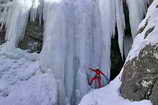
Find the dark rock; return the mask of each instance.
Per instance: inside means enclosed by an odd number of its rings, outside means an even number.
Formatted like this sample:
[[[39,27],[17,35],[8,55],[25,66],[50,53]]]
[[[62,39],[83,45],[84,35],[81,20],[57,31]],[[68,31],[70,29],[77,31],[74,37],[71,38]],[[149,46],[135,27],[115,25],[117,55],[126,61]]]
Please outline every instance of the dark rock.
[[[0,45],[4,43],[5,41],[5,35],[6,31],[3,27],[1,30],[0,28]]]
[[[126,63],[124,66],[124,71],[121,78],[122,84],[120,88],[120,92],[123,97],[131,100],[138,101],[144,99],[152,99],[150,100],[154,103],[158,103],[158,95],[157,88],[158,90],[158,82],[157,84],[158,78],[158,44],[156,45],[148,45],[140,51],[139,55],[131,60],[127,62]],[[158,104],[154,104],[157,105],[158,105]]]
[[[124,61],[122,59],[121,54],[119,50],[118,40],[116,39],[118,39],[116,34],[115,37],[116,38],[112,38],[111,51],[111,80],[112,80],[119,74],[122,67],[124,63]]]
[[[33,22],[29,22],[26,28],[24,39],[20,41],[19,46],[21,49],[28,50],[30,52],[40,52],[42,48],[43,38],[43,25],[39,24],[39,22],[37,21]],[[5,38],[6,30],[4,26],[0,31],[0,45],[4,43],[5,42]]]
[[[157,92],[158,88],[158,80],[157,80],[152,90],[152,93],[150,99],[152,101],[153,105],[158,105],[158,90]]]
[[[20,40],[19,47],[22,49],[29,50],[29,52],[40,52],[42,48],[43,38],[43,26],[41,24],[40,25],[38,21],[34,21],[36,22],[29,22],[26,28],[24,39],[21,41]]]
[[[150,28],[146,31],[144,38],[145,39],[155,28],[155,26],[154,26]]]
[[[138,34],[142,33],[148,24],[148,19],[145,23],[145,25],[140,28],[136,34],[138,35]]]
[[[148,7],[151,5],[154,0],[148,0]]]

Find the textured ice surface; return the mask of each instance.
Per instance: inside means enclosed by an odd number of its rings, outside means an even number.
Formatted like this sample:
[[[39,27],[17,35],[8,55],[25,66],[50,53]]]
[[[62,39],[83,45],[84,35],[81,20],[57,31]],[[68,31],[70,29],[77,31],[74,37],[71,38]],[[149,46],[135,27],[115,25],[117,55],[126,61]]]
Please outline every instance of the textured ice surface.
[[[148,0],[126,0],[128,6],[129,12],[130,25],[133,39],[135,38],[137,31],[138,27],[140,23],[144,17],[147,10],[147,8]]]
[[[29,59],[32,58],[31,54],[29,55],[25,52],[18,49],[14,49],[18,51],[15,53],[14,54],[16,55],[11,55],[11,53],[1,53],[3,48],[4,47],[0,48],[0,94],[0,105],[53,105],[57,103],[57,87],[56,82],[54,78],[53,73],[51,72],[42,73],[38,62],[36,59]],[[23,54],[23,56],[19,56],[22,54]],[[19,55],[18,57],[16,56]]]

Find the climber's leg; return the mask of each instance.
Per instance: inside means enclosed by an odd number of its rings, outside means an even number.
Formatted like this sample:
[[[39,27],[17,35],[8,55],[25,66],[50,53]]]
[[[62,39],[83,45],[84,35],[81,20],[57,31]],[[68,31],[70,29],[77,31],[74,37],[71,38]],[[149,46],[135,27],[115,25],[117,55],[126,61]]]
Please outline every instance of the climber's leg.
[[[93,79],[92,77],[89,83],[91,86],[93,82],[93,81],[97,79],[94,77]]]
[[[101,78],[98,78],[99,89],[100,88],[102,87],[101,81]]]

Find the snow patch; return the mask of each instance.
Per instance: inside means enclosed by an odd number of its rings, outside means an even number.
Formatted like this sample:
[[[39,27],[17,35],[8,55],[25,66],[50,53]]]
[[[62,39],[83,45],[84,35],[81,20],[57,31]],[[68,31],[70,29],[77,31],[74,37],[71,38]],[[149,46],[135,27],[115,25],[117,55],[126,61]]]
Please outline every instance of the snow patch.
[[[121,97],[120,94],[119,90],[121,83],[120,76],[122,75],[119,75],[119,76],[114,79],[116,80],[114,80],[107,86],[103,88],[93,91],[92,91],[87,95],[84,96],[79,105],[152,105],[150,101],[145,100],[138,102],[133,102],[128,100]]]
[[[57,89],[57,84],[55,79],[53,73],[49,71],[50,72],[42,73],[41,71],[39,63],[37,59],[37,58],[33,60],[29,58],[33,57],[32,56],[26,52],[18,49],[14,49],[14,54],[18,54],[14,56],[12,51],[12,54],[3,52],[4,47],[3,47],[1,48],[0,49],[0,85],[0,105],[12,105],[10,104],[19,105],[55,105],[57,102],[57,94],[58,96]]]

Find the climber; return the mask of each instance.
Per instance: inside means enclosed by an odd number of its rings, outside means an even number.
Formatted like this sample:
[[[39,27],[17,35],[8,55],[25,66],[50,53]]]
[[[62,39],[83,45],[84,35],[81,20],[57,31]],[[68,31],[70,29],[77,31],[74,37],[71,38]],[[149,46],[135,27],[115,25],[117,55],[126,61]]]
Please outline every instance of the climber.
[[[96,87],[98,83],[98,88],[100,88],[104,86],[104,85],[101,84],[101,75],[103,75],[104,76],[106,80],[108,80],[104,73],[99,69],[95,69],[89,68],[91,71],[95,72],[95,76],[88,81],[89,85],[93,85],[92,84],[94,80],[96,84],[97,82]]]

